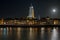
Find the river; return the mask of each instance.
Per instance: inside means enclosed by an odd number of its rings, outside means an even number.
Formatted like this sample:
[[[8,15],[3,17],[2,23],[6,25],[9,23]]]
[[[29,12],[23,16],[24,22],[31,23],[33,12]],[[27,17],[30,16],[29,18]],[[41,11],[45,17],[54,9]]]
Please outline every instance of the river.
[[[43,27],[39,28],[30,28],[32,27],[28,28],[26,28],[16,27],[18,28],[14,27],[13,28],[11,27],[7,28],[9,27],[5,28],[0,28],[0,40],[60,40],[60,28],[56,27],[57,28],[54,27],[50,28],[52,27],[46,28]]]

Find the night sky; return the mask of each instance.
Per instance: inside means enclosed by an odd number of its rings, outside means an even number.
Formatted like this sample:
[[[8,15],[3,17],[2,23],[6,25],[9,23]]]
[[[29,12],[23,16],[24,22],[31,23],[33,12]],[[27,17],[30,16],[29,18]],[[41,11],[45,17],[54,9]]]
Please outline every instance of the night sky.
[[[16,18],[24,17],[28,16],[29,12],[29,7],[31,4],[31,2],[34,7],[35,14],[35,18],[36,16],[38,19],[39,15],[41,18],[49,16],[49,17],[54,18],[60,18],[60,1],[58,0],[0,0],[0,18],[4,17],[2,18],[9,18],[7,17],[13,18],[18,17]],[[55,14],[54,12],[53,14],[52,9],[56,9],[57,11]]]

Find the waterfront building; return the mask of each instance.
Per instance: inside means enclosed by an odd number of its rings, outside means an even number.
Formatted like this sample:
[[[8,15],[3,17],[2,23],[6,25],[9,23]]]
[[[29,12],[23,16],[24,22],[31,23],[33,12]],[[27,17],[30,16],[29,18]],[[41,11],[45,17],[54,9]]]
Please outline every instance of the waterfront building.
[[[53,19],[53,24],[55,25],[59,25],[59,23],[60,19],[55,19],[57,18]]]
[[[29,13],[27,17],[30,18],[35,18],[34,13],[34,9],[32,3],[31,6],[29,8]]]
[[[28,22],[27,23],[30,25],[34,24],[35,15],[34,14],[34,9],[32,3],[31,6],[29,8],[29,13],[27,17],[27,19],[30,19],[26,21]]]
[[[0,25],[3,25],[4,21],[3,17],[1,20],[0,18]]]

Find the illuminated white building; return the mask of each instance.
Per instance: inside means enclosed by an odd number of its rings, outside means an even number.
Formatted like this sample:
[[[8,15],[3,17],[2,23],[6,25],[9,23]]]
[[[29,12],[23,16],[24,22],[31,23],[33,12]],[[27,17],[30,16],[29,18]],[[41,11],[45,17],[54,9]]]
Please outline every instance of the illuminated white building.
[[[28,18],[34,18],[34,9],[31,3],[31,6],[29,8],[29,13]]]

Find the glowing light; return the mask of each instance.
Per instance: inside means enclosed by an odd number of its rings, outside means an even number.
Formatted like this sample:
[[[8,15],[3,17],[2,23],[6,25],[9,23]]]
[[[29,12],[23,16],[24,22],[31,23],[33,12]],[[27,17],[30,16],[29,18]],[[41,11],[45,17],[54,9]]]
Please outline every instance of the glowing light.
[[[44,31],[41,30],[41,37],[43,40],[44,35]]]
[[[30,7],[33,8],[33,6]]]
[[[42,27],[41,30],[42,31],[45,29]]]
[[[32,28],[30,28],[30,31],[32,31]]]
[[[0,29],[3,30],[3,28]]]
[[[18,32],[21,31],[21,28],[17,27],[19,28],[17,28]]]
[[[54,12],[56,12],[56,9],[51,10]]]
[[[56,29],[54,28],[52,32],[52,36],[51,40],[57,40],[58,38],[58,33]]]

